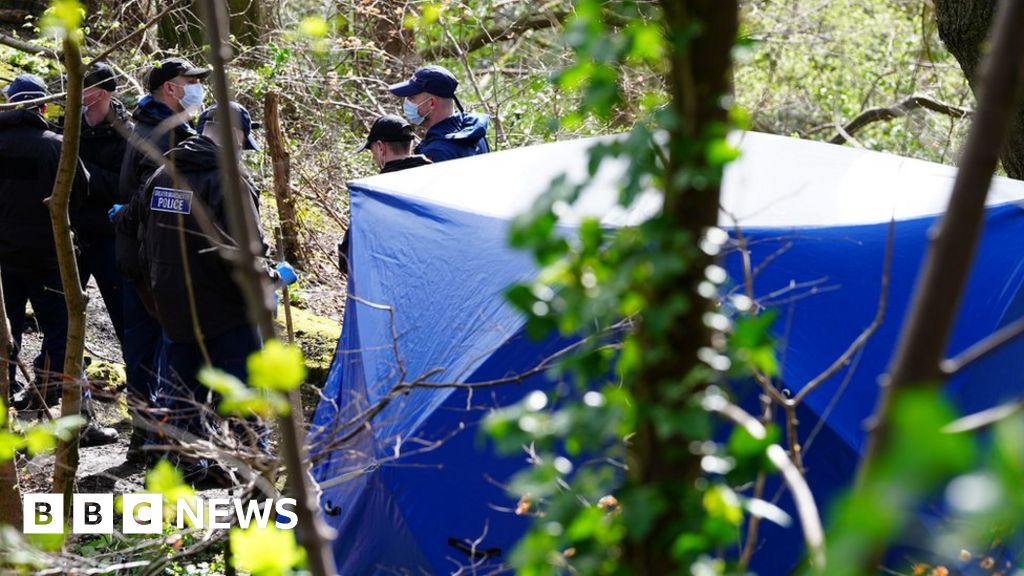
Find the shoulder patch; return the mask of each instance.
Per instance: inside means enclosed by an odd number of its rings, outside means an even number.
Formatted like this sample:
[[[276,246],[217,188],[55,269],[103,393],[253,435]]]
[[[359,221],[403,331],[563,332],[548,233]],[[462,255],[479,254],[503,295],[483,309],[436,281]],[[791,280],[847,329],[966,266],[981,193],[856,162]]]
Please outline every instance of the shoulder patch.
[[[186,215],[191,213],[191,207],[193,191],[182,190],[160,187],[155,187],[153,191],[150,207],[151,210]]]

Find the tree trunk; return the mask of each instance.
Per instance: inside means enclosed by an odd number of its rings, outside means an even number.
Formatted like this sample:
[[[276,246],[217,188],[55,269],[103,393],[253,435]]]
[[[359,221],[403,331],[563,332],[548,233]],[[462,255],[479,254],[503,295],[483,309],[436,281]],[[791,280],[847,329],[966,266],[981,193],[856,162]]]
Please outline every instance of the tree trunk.
[[[69,214],[70,196],[78,164],[78,158],[83,82],[83,66],[78,42],[72,39],[64,39],[64,55],[67,74],[67,90],[63,144],[54,188],[51,196],[46,200],[51,217],[61,278],[68,314],[67,344],[63,368],[62,417],[79,415],[81,407],[81,389],[79,385],[82,377],[85,329],[86,296],[82,288],[72,240]],[[53,492],[64,494],[65,517],[70,517],[71,500],[79,459],[79,435],[75,433],[68,442],[58,442],[54,471]]]
[[[644,353],[634,390],[638,413],[638,429],[630,450],[627,494],[656,494],[652,507],[657,513],[647,534],[632,534],[625,551],[630,574],[678,574],[696,558],[679,558],[673,555],[673,541],[683,532],[700,532],[699,495],[692,487],[700,474],[699,458],[689,448],[690,440],[675,425],[669,433],[655,420],[655,411],[669,409],[673,419],[704,418],[694,399],[706,386],[705,380],[693,376],[704,367],[698,358],[698,350],[712,346],[711,333],[704,321],[704,314],[713,310],[712,303],[697,292],[706,268],[714,258],[696,247],[706,229],[716,226],[719,206],[719,183],[715,180],[696,188],[680,177],[685,171],[708,170],[704,150],[714,126],[726,126],[728,113],[722,106],[722,97],[730,92],[731,81],[731,53],[738,30],[738,5],[736,0],[661,0],[671,57],[668,81],[675,121],[670,133],[663,211],[655,225],[661,231],[652,249],[687,259],[683,271],[661,275],[648,290],[646,309],[637,325],[636,338]],[[681,296],[687,307],[681,312],[673,305]],[[675,315],[667,326],[659,328],[668,313]]]
[[[1020,127],[1010,119],[1020,114],[1018,104],[1024,83],[1024,36],[1020,32],[1024,25],[1024,0],[1005,0],[994,34],[993,46],[977,79],[978,106],[964,147],[963,156],[946,212],[932,234],[931,245],[915,289],[914,297],[893,358],[887,384],[883,386],[859,472],[858,486],[862,491],[878,466],[878,460],[893,443],[889,430],[892,424],[890,409],[895,397],[917,390],[941,386],[945,379],[941,364],[946,352],[961,297],[984,223],[985,203],[992,176],[1008,133]],[[863,572],[874,571],[883,551],[879,545],[864,557]]]
[[[269,91],[265,96],[264,109],[264,125],[273,171],[274,192],[282,231],[282,241],[284,252],[278,256],[294,265],[301,266],[302,262],[300,239],[294,201],[290,186],[290,157],[280,121],[278,94]]]
[[[979,98],[979,66],[987,47],[994,15],[996,11],[997,0],[935,0],[935,12],[940,38],[959,63],[976,97]],[[1002,165],[1008,176],[1015,179],[1024,179],[1024,101],[1018,98],[1016,108],[1009,121],[1009,134],[1000,154]]]
[[[243,209],[243,196],[240,170],[237,159],[232,125],[236,122],[228,105],[230,99],[225,64],[230,57],[230,47],[224,39],[226,19],[218,0],[201,0],[200,6],[209,47],[208,56],[213,71],[211,79],[217,104],[217,118],[222,142],[219,151],[225,202],[228,216],[229,231],[239,247],[238,254],[233,260],[236,282],[242,292],[250,318],[265,338],[273,338],[277,331],[270,311],[268,278],[260,269],[258,255],[260,248],[256,226]],[[297,539],[306,552],[308,569],[313,576],[327,576],[336,572],[332,549],[326,535],[327,531],[318,513],[317,497],[313,490],[305,448],[301,409],[293,410],[278,420],[283,458],[288,475],[288,481],[296,499]],[[291,406],[301,406],[298,389],[289,391]]]
[[[0,463],[0,524],[5,524],[11,526],[20,531],[22,527],[22,504],[18,473],[16,465],[16,458],[12,459],[6,462]],[[9,365],[11,361],[13,346],[13,342],[7,317],[2,287],[0,284],[0,399],[3,399],[3,408],[7,411],[7,402],[10,397]],[[4,414],[5,420],[4,427],[9,429],[11,420],[8,414]]]

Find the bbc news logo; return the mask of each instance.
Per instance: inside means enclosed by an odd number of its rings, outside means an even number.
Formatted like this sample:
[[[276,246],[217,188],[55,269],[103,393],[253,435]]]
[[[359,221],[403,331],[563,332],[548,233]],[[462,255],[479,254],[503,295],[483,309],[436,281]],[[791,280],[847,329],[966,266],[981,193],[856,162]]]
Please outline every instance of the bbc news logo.
[[[259,528],[266,528],[271,522],[279,529],[292,529],[297,525],[296,502],[293,498],[283,498],[271,501],[245,501],[235,498],[184,498],[176,500],[173,507],[166,507],[162,494],[137,493],[122,495],[120,514],[116,508],[114,494],[74,494],[72,500],[71,531],[75,534],[113,534],[116,518],[121,519],[121,532],[125,534],[161,534],[163,530],[165,509],[174,510],[173,525],[180,530],[188,526],[200,529],[222,530],[237,526],[245,529],[254,524]],[[25,494],[23,504],[23,533],[28,534],[63,534],[66,527],[62,494]]]

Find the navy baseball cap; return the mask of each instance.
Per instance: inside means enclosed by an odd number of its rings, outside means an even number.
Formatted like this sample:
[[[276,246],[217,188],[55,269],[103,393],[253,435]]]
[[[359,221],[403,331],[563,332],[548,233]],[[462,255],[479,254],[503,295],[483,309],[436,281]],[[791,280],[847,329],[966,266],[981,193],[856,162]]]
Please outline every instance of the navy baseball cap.
[[[236,102],[232,101],[229,106],[236,112],[239,123],[239,127],[242,131],[244,135],[244,141],[243,148],[250,150],[259,150],[259,146],[252,136],[251,131],[255,128],[259,128],[260,124],[252,122],[250,114],[246,108]],[[213,105],[202,112],[199,116],[197,123],[197,131],[202,134],[207,123],[216,122],[215,112],[218,105]]]
[[[458,85],[458,81],[452,73],[444,67],[435,65],[429,65],[417,69],[411,78],[405,81],[389,86],[390,93],[400,97],[408,97],[424,92],[444,98],[454,98],[456,89]]]
[[[407,142],[411,141],[415,138],[412,125],[403,118],[395,115],[385,115],[378,118],[373,124],[371,128],[365,144],[357,150],[357,152],[369,149],[372,143],[376,141],[389,142]]]
[[[13,82],[4,89],[4,93],[7,97],[9,102],[13,103],[45,97],[49,95],[48,89],[45,83],[40,77],[30,74],[23,74],[16,77]]]

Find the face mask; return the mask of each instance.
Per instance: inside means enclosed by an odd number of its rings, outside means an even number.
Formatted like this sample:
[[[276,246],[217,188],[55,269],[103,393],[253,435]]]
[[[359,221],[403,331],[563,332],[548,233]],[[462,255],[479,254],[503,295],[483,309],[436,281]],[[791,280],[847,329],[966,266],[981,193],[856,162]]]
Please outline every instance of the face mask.
[[[403,104],[403,111],[406,118],[411,124],[418,126],[422,124],[425,119],[419,112],[419,106],[406,99]]]
[[[178,101],[185,110],[196,111],[202,109],[205,93],[204,89],[201,84],[187,84],[182,86],[184,93],[183,97]]]

